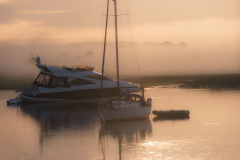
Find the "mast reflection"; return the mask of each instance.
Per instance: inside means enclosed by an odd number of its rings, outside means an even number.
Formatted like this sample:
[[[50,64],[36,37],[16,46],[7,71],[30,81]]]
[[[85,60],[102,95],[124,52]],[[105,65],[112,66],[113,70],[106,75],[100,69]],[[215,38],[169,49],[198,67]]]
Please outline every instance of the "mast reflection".
[[[118,148],[119,159],[122,159],[122,152],[123,146],[126,147],[125,145],[134,145],[145,140],[145,139],[151,135],[152,131],[152,125],[150,120],[148,119],[139,119],[139,120],[119,121],[117,121],[102,123],[99,135],[99,145],[101,146],[103,155],[103,159],[105,159],[110,154],[109,152],[114,152],[111,147],[110,151],[106,151],[106,145],[108,146],[112,146],[114,142],[118,147]]]

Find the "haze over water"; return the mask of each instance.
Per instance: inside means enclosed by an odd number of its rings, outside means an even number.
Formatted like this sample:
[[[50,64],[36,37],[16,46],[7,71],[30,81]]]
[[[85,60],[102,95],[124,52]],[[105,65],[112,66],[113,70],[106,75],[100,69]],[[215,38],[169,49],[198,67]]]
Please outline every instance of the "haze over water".
[[[162,88],[156,87],[146,89],[146,97],[152,97],[153,101],[153,110],[187,109],[191,112],[189,119],[159,119],[152,115],[148,119],[118,122],[111,122],[104,125],[101,123],[99,114],[96,106],[87,104],[32,104],[17,106],[6,106],[6,100],[15,96],[14,91],[1,91],[0,94],[0,145],[0,156],[2,160],[21,159],[107,159],[210,159],[231,159],[236,160],[240,158],[239,150],[240,144],[240,120],[239,116],[240,112],[240,90],[224,90],[216,91],[201,89],[192,89]]]

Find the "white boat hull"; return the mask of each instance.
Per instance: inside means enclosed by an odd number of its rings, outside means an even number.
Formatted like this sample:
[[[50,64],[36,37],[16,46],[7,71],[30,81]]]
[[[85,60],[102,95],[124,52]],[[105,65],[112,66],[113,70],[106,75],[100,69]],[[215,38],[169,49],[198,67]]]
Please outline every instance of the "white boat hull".
[[[127,108],[99,108],[99,111],[103,120],[106,121],[122,120],[133,119],[145,118],[149,117],[149,116],[151,112],[151,107],[149,106],[150,107],[145,107]]]
[[[65,99],[49,98],[39,98],[31,97],[20,94],[21,95],[19,95],[22,100],[26,102],[39,103],[47,103],[45,102],[49,103],[62,102],[71,102],[86,103],[97,103],[97,99],[73,99],[75,100],[71,99]]]

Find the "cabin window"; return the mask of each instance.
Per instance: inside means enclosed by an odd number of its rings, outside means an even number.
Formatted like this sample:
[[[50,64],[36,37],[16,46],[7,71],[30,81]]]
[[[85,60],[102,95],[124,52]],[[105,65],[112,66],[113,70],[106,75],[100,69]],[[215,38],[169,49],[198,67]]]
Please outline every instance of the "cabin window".
[[[58,85],[58,81],[56,77],[53,77],[52,81],[52,85],[55,85],[53,86]]]
[[[54,87],[55,85],[55,87],[60,86],[67,86],[67,78],[63,77],[52,77],[52,82],[51,80],[50,86]]]
[[[67,78],[65,77],[55,77],[50,75],[44,74],[39,74],[39,75],[35,81],[34,84],[41,86],[48,87],[59,87],[57,86],[64,87],[69,87],[68,83],[67,82]]]
[[[40,84],[43,77],[43,74],[40,74],[36,80],[35,82],[39,84]]]
[[[69,84],[74,86],[75,85],[82,85],[95,84],[93,82],[86,80],[78,78],[74,80],[69,83]]]
[[[49,81],[50,81],[50,76],[49,75],[41,74],[40,74],[36,80],[35,83],[41,85],[48,85]]]
[[[59,86],[63,86],[64,85],[63,78],[58,78],[58,84]]]
[[[45,80],[44,78],[45,85],[48,85],[50,80],[50,76],[49,75],[45,75]]]
[[[102,79],[102,75],[89,75],[85,77],[101,80]],[[104,76],[103,75],[103,80],[107,80],[111,81],[112,80],[108,78]]]

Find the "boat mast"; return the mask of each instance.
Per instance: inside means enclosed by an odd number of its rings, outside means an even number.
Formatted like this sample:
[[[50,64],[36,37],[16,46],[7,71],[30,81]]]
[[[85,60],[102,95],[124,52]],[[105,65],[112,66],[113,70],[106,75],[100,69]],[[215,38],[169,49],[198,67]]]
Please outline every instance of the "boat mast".
[[[101,97],[103,97],[103,81],[104,71],[105,57],[106,46],[107,32],[108,22],[108,18],[109,4],[109,0],[107,0],[107,9],[106,18],[105,31],[104,44],[103,55],[102,66],[102,70],[101,85]]]
[[[115,12],[115,16],[114,14],[115,18],[115,35],[116,49],[116,61],[117,75],[117,93],[120,94],[119,79],[119,66],[118,51],[118,41],[117,26],[117,5],[116,1],[118,0],[113,0],[114,2]]]

